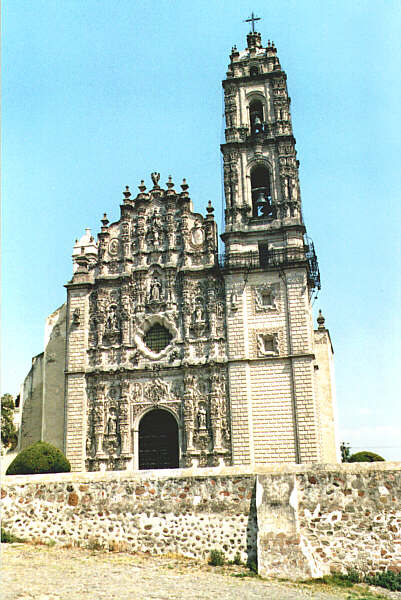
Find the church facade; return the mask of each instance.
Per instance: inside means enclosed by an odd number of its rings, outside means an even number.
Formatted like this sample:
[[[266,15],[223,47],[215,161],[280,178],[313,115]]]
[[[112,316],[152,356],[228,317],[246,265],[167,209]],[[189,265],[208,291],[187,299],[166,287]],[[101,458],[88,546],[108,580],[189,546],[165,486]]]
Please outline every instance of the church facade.
[[[224,255],[219,255],[217,226],[210,201],[205,216],[195,212],[185,179],[178,187],[171,178],[162,186],[159,173],[152,173],[149,190],[142,180],[136,197],[126,187],[117,223],[110,223],[105,215],[96,242],[88,229],[73,249],[73,278],[66,284],[67,302],[47,319],[44,352],[33,359],[32,368],[23,385],[22,402],[21,449],[40,438],[62,448],[75,471],[255,465],[274,463],[336,462],[333,364],[330,337],[321,315],[317,330],[313,329],[311,299],[320,285],[317,259],[303,223],[297,161],[286,80],[273,43],[263,48],[259,32],[247,35],[247,48],[240,52],[233,47],[226,78],[223,82],[226,120],[225,141],[221,147],[224,169],[225,210]]]

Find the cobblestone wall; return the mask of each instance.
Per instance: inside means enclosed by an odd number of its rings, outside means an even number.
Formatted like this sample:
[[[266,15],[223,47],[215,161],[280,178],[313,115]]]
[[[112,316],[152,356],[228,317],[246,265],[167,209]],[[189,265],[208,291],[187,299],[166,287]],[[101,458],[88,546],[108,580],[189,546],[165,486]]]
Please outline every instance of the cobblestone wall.
[[[211,549],[218,548],[231,560],[239,552],[243,561],[256,558],[256,516],[251,504],[255,479],[252,475],[232,476],[179,476],[171,473],[167,475],[142,474],[138,476],[92,473],[84,475],[67,474],[50,476],[27,476],[7,477],[2,490],[3,516],[3,527],[17,535],[29,539],[53,540],[61,544],[78,543],[83,546],[100,545],[104,547],[118,547],[130,550],[160,554],[170,552],[206,560]]]
[[[221,549],[230,560],[239,552],[243,560],[254,560],[257,554],[259,573],[263,576],[275,576],[292,578],[317,577],[334,570],[353,568],[366,572],[382,569],[401,569],[401,463],[375,463],[340,465],[280,465],[258,469],[257,475],[243,468],[225,468],[220,470],[148,472],[129,474],[123,472],[64,474],[40,476],[17,476],[4,478],[2,491],[3,527],[16,535],[60,543],[99,544],[105,547],[119,547],[134,551],[148,551],[155,554],[173,552],[203,560],[213,548]]]

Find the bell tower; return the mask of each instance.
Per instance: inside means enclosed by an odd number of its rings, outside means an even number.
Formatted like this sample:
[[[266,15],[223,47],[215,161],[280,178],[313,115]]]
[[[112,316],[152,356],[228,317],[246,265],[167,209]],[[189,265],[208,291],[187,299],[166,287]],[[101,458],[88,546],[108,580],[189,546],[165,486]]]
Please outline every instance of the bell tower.
[[[247,48],[240,53],[234,45],[232,50],[226,78],[223,82],[226,120],[225,141],[221,148],[224,162],[224,183],[226,203],[225,219],[226,231],[224,238],[228,252],[256,251],[263,242],[267,243],[273,232],[286,229],[298,232],[301,243],[305,230],[302,219],[297,160],[291,121],[290,106],[285,73],[281,68],[275,45],[269,41],[267,47],[263,49],[260,33],[252,32],[247,35]]]
[[[267,47],[263,47],[260,33],[254,31],[254,17],[252,13],[252,29],[247,36],[246,50],[232,49],[226,78],[223,82],[225,105],[225,142],[221,146],[223,158],[225,202],[225,231],[221,236],[225,244],[225,251],[221,264],[224,273],[227,299],[227,334],[230,407],[232,424],[233,463],[254,465],[275,462],[336,462],[332,400],[319,389],[318,364],[315,351],[315,335],[312,322],[311,298],[320,285],[319,270],[312,242],[308,240],[302,216],[298,168],[291,117],[286,75],[281,66],[274,43],[269,41]]]

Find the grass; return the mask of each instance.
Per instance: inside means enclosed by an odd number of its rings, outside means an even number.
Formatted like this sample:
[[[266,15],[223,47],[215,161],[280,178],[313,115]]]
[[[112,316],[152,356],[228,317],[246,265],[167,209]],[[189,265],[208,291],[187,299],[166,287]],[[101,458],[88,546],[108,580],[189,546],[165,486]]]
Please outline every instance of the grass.
[[[210,551],[209,564],[213,566],[223,566],[225,562],[225,558],[223,552],[219,550],[215,549],[214,549]]]
[[[401,591],[401,573],[396,573],[392,571],[384,571],[371,575],[366,575],[357,571],[352,569],[345,574],[341,573],[333,573],[320,578],[304,580],[302,583],[309,584],[318,584],[331,585],[337,587],[350,588],[357,584],[365,584],[373,586],[380,587],[393,591]],[[384,597],[368,591],[359,589],[349,595],[346,600],[372,600]]]

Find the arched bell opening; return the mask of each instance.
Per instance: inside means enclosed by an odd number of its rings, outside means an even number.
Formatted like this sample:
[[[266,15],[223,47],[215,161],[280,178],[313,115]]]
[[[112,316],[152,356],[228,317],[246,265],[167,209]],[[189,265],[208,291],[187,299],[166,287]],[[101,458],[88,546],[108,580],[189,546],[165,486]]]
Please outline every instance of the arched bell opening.
[[[263,105],[260,100],[254,100],[249,104],[250,118],[251,130],[251,134],[255,134],[263,132],[263,124],[264,120]]]
[[[271,187],[269,171],[264,165],[257,165],[251,172],[251,184],[252,206],[252,213],[253,217],[273,217],[273,211],[271,193]]]
[[[177,421],[169,411],[161,409],[153,409],[145,414],[142,418],[139,424],[139,438],[138,442],[139,458],[139,470],[156,469],[179,468],[179,433]]]

